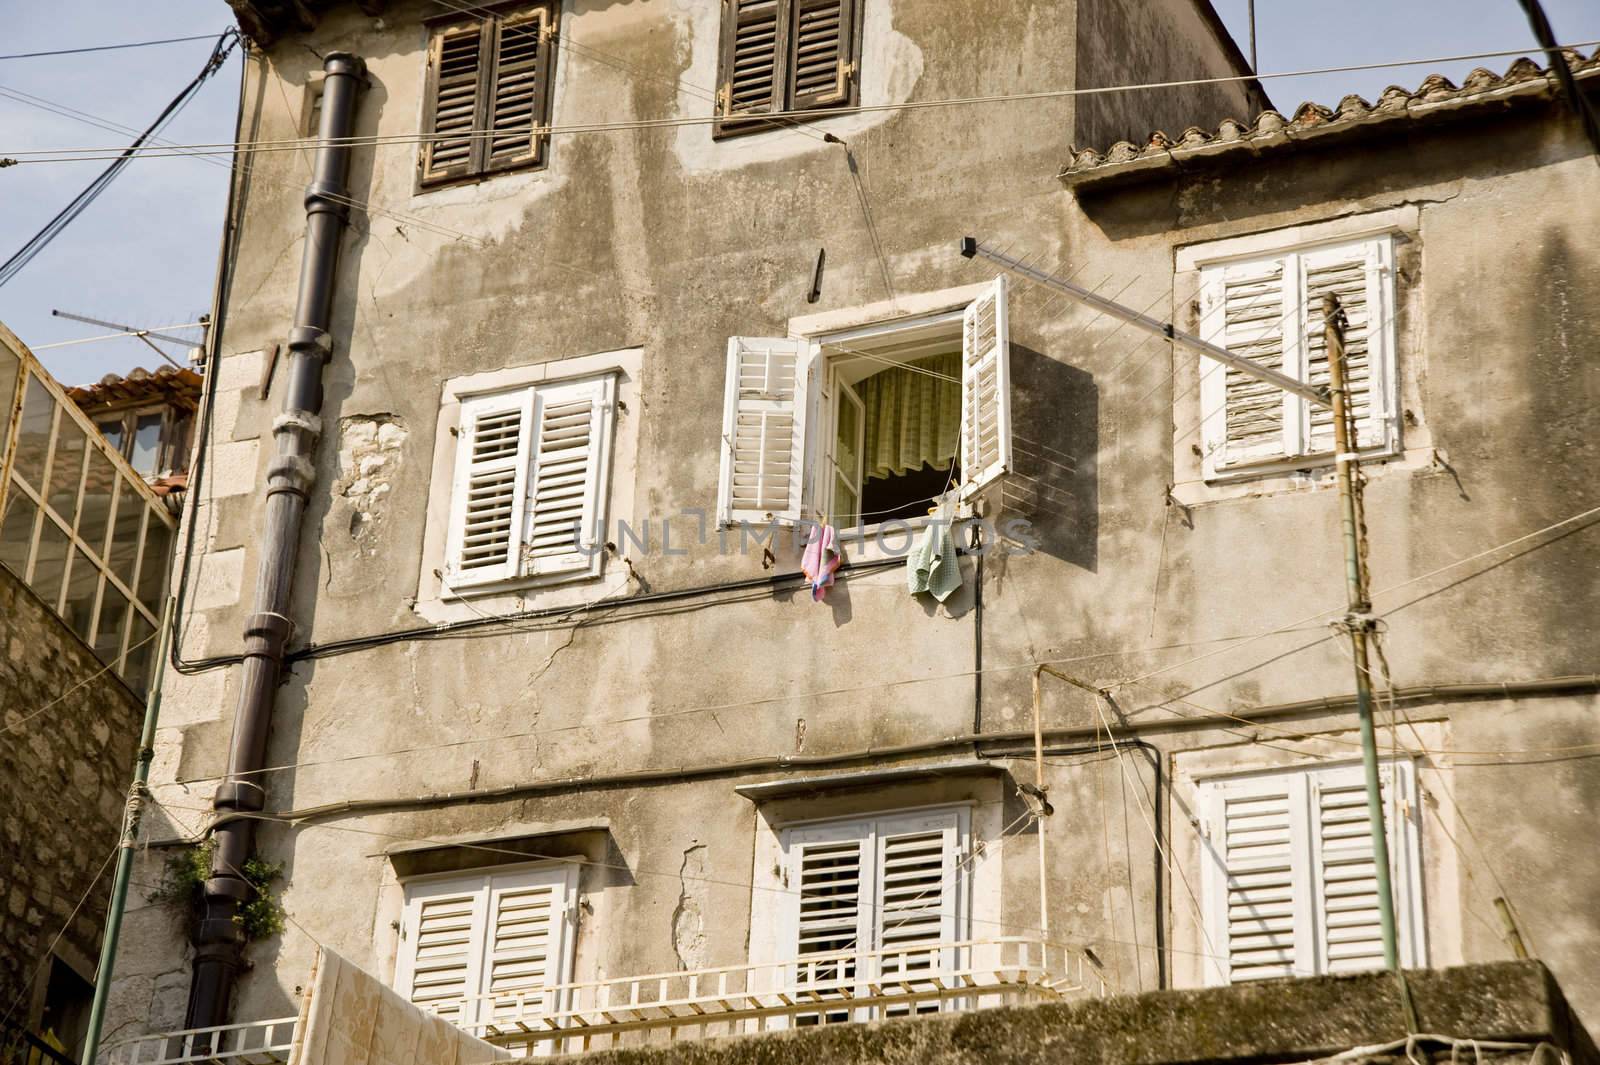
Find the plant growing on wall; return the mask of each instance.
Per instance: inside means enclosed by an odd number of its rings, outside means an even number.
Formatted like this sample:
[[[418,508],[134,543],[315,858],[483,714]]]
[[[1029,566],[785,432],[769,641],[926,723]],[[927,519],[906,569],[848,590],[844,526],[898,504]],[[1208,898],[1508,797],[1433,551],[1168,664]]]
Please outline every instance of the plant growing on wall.
[[[192,938],[204,913],[203,885],[210,873],[214,845],[208,840],[201,844],[184,848],[168,856],[160,884],[148,895],[151,902],[170,907],[184,922]],[[241,872],[253,890],[252,898],[232,918],[240,927],[246,941],[253,941],[282,933],[285,927],[285,912],[271,885],[282,877],[283,865],[252,857],[245,862]]]

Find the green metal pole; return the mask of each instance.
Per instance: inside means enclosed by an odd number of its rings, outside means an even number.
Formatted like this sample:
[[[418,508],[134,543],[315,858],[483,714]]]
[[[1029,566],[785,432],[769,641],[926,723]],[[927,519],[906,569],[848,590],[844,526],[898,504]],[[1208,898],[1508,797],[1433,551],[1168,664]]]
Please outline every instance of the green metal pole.
[[[1397,976],[1408,1027],[1415,1032],[1415,1015],[1400,965],[1389,848],[1383,808],[1373,712],[1373,701],[1367,637],[1371,624],[1357,515],[1356,441],[1352,439],[1346,379],[1346,354],[1344,340],[1344,314],[1336,295],[1323,295],[1324,329],[1335,444],[1348,600],[1347,625],[1352,649],[1370,831],[1375,868],[1381,930],[1386,967]]]
[[[126,806],[123,829],[114,876],[112,895],[106,921],[81,1065],[95,1065],[127,898],[134,854],[147,787],[161,700],[162,683],[165,672],[173,600],[169,597],[163,609],[157,655],[154,660],[154,674],[147,697],[139,750]]]

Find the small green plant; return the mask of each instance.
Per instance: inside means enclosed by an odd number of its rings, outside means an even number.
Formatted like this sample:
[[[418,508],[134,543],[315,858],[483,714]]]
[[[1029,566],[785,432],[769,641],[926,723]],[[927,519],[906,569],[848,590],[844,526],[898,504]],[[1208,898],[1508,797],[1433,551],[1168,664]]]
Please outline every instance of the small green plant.
[[[193,935],[204,915],[203,884],[210,875],[213,847],[209,840],[201,844],[176,851],[167,857],[161,881],[149,896],[150,901],[170,907],[179,914]],[[282,877],[283,865],[252,857],[246,860],[240,872],[253,889],[253,896],[233,917],[248,942],[283,933],[285,926],[285,912],[271,885]]]

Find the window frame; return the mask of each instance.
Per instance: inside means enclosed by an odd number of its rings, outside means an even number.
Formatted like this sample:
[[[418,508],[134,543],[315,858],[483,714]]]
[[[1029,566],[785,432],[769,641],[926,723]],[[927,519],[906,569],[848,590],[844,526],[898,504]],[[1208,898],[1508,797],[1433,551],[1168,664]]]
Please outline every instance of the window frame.
[[[1399,224],[1392,223],[1340,232],[1337,226],[1318,234],[1319,227],[1303,227],[1283,235],[1263,234],[1180,251],[1179,272],[1187,266],[1198,272],[1198,331],[1201,338],[1222,345],[1226,311],[1218,304],[1228,270],[1283,261],[1282,303],[1294,302],[1294,312],[1277,316],[1282,333],[1282,371],[1303,381],[1308,375],[1309,354],[1304,303],[1306,259],[1341,249],[1371,247],[1376,255],[1376,283],[1369,276],[1369,320],[1379,324],[1367,334],[1369,378],[1375,385],[1368,390],[1369,414],[1361,427],[1377,429],[1382,438],[1357,449],[1362,459],[1391,459],[1403,453],[1399,396],[1398,317],[1401,304],[1394,246],[1401,235]],[[1335,449],[1314,446],[1310,401],[1284,392],[1281,410],[1282,446],[1270,454],[1227,461],[1227,368],[1197,353],[1202,477],[1207,483],[1220,484],[1333,466]],[[1379,298],[1375,310],[1371,296],[1374,287]]]
[[[535,487],[534,469],[539,462],[538,441],[544,394],[592,384],[598,391],[595,420],[598,424],[592,428],[592,498],[587,505],[595,534],[604,531],[611,495],[618,399],[618,369],[606,369],[457,394],[461,414],[453,431],[452,471],[445,529],[440,591],[455,598],[593,580],[602,576],[605,554],[602,536],[587,545],[585,567],[540,573],[526,556],[530,526],[536,514],[532,506]],[[452,571],[465,517],[466,484],[470,476],[468,413],[476,407],[496,405],[506,408],[517,402],[525,411],[523,422],[525,465],[517,472],[510,555],[501,571],[457,576]]]
[[[467,1003],[479,1002],[489,994],[486,963],[489,959],[493,897],[499,881],[510,881],[497,890],[510,890],[548,884],[561,892],[561,912],[552,914],[551,926],[562,930],[555,978],[546,985],[559,987],[573,982],[578,934],[581,922],[579,904],[579,868],[575,861],[542,861],[531,863],[492,866],[470,871],[455,871],[417,875],[400,880],[401,913],[392,988],[408,1002],[412,1001],[417,963],[415,941],[423,900],[438,895],[482,895],[482,911],[474,914],[468,940],[479,939],[466,963],[466,990],[460,1016],[450,1022],[468,1031],[493,1021],[476,1013],[469,1017]],[[554,1008],[563,1008],[559,998]],[[472,977],[477,977],[474,991]]]
[[[788,337],[730,336],[720,443],[721,465],[717,501],[718,526],[729,527],[745,522],[802,525],[831,512],[832,497],[829,456],[836,407],[824,393],[831,385],[828,349],[854,344],[864,350],[887,345],[894,337],[922,330],[950,330],[954,349],[960,352],[962,414],[957,457],[962,473],[942,496],[959,500],[958,515],[971,515],[974,499],[1013,472],[1008,289],[1004,274],[984,282],[841,311],[790,319]],[[769,511],[735,506],[734,492],[741,462],[746,470],[757,464],[749,453],[739,455],[740,425],[767,413],[793,416],[791,488],[785,509]],[[751,387],[741,388],[741,356],[755,354],[790,356],[795,359],[794,383],[787,393],[759,393]],[[995,431],[980,470],[969,470],[966,458],[969,418],[994,423]],[[861,542],[900,520],[835,529],[842,540]],[[974,327],[975,317],[986,304],[994,309],[987,330]],[[904,521],[907,531],[926,527],[930,518],[923,516]],[[996,342],[978,352],[974,337]],[[994,386],[991,393],[980,388],[986,374]]]
[[[805,844],[859,840],[864,861],[872,864],[867,878],[874,885],[870,913],[857,913],[858,928],[869,927],[876,938],[880,919],[877,887],[881,880],[884,857],[883,836],[906,831],[898,827],[947,820],[952,829],[952,846],[946,857],[954,865],[950,919],[954,930],[941,944],[962,943],[972,939],[974,893],[972,859],[975,850],[972,836],[973,802],[963,801],[863,812],[826,818],[779,823],[773,826],[778,858],[774,885],[753,884],[751,903],[752,927],[766,925],[777,929],[776,955],[769,961],[789,967],[789,981],[798,982],[801,863]],[[940,950],[945,968],[962,965],[961,948]],[[859,1010],[850,1010],[850,1020],[871,1020],[875,1010],[862,1017]],[[862,956],[884,948],[876,940],[861,951]]]
[[[553,108],[555,64],[562,6],[555,0],[506,0],[473,8],[471,12],[452,11],[422,21],[426,31],[423,91],[418,128],[423,138],[417,150],[414,193],[485,181],[502,174],[542,170],[548,166],[551,140],[548,130]],[[526,15],[542,21],[532,113],[534,131],[534,152],[529,159],[495,165],[488,158],[489,136],[474,136],[464,172],[430,175],[428,149],[436,130],[439,85],[438,48],[446,33],[476,24],[479,30],[477,81],[471,130],[480,134],[489,129],[497,68],[497,51],[506,20]]]
[[[1312,842],[1314,788],[1320,785],[1319,778],[1364,775],[1360,761],[1330,760],[1210,776],[1196,780],[1201,818],[1201,927],[1208,956],[1203,967],[1206,986],[1224,986],[1232,984],[1227,920],[1229,890],[1226,859],[1225,802],[1230,797],[1248,796],[1276,783],[1286,788],[1290,797],[1290,850],[1295,936],[1293,972],[1243,981],[1329,974],[1324,928],[1316,902],[1322,859]],[[1380,758],[1380,772],[1391,773],[1390,801],[1386,812],[1401,963],[1407,967],[1422,967],[1428,964],[1417,767],[1413,758]]]
[[[840,52],[845,64],[840,76],[845,83],[837,99],[827,99],[799,106],[794,105],[793,69],[795,60],[793,45],[795,20],[801,0],[773,0],[778,10],[773,70],[773,98],[771,111],[735,114],[731,111],[732,73],[738,26],[738,0],[721,0],[717,57],[717,88],[713,105],[712,137],[714,141],[791,128],[806,120],[798,116],[809,110],[847,110],[860,106],[861,38],[865,4],[859,0],[839,0],[846,9],[840,33],[844,38]]]

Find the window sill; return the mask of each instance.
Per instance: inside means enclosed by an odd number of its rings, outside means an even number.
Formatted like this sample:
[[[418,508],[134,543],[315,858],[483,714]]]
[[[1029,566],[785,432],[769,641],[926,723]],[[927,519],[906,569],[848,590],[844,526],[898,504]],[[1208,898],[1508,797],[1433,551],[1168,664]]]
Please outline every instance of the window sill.
[[[1332,490],[1336,485],[1334,460],[1330,454],[1237,467],[1202,479],[1194,469],[1192,479],[1178,481],[1171,492],[1179,504],[1190,506],[1311,491]],[[1403,449],[1377,449],[1361,454],[1363,470],[1372,478],[1415,474],[1437,468],[1431,446]]]

